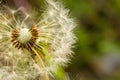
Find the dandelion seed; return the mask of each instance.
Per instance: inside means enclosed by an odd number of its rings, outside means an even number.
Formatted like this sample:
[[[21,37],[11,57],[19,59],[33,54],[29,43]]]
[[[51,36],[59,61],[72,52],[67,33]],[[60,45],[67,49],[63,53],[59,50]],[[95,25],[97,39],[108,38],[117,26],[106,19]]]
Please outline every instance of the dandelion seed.
[[[53,0],[46,0],[47,4],[46,10],[45,10],[41,16],[41,18],[38,22],[32,19],[28,13],[23,12],[22,8],[15,10],[8,9],[7,13],[5,13],[1,11],[0,14],[0,43],[3,47],[0,47],[0,56],[3,55],[6,61],[12,64],[7,65],[0,65],[0,80],[31,80],[35,79],[40,80],[38,79],[45,80],[50,80],[50,76],[54,76],[50,73],[56,71],[56,67],[61,66],[66,66],[66,63],[69,62],[69,57],[71,56],[72,52],[71,48],[75,41],[75,37],[72,31],[74,31],[73,30],[75,26],[73,19],[71,19],[68,15],[68,10],[64,9],[64,7],[60,3]],[[31,23],[29,25],[29,22],[33,22]],[[1,60],[0,63],[1,64]]]

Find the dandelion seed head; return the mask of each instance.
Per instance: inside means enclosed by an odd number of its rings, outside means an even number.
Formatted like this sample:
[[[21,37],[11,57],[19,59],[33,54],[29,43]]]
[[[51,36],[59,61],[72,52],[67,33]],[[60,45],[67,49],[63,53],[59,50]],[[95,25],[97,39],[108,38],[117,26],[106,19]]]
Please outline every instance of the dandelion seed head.
[[[0,80],[31,80],[29,79],[36,80],[36,78],[37,78],[42,80],[41,76],[47,76],[47,77],[51,76],[53,72],[56,72],[57,67],[62,66],[67,66],[67,63],[71,62],[70,61],[70,56],[71,58],[73,52],[71,49],[74,47],[72,46],[75,42],[75,37],[73,33],[73,30],[76,26],[73,19],[69,17],[69,10],[65,9],[62,4],[54,0],[46,0],[47,6],[46,4],[46,8],[41,16],[40,20],[37,23],[36,19],[38,18],[33,16],[28,13],[24,12],[24,10],[21,10],[22,8],[15,10],[8,9],[7,13],[5,15],[4,12],[0,12],[0,43],[3,47],[0,47],[0,55],[4,56],[5,62],[11,63],[9,65],[1,62],[0,60],[0,63],[5,64],[5,65],[0,66]],[[30,16],[35,17],[34,21]]]

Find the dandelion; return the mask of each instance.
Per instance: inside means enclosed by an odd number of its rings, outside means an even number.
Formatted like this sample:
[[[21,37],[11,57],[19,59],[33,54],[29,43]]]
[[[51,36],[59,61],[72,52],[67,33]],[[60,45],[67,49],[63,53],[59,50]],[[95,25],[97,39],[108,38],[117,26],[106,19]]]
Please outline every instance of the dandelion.
[[[17,10],[12,10],[7,8],[6,10],[0,12],[0,61],[0,80],[37,80],[50,80],[51,76],[55,76],[51,73],[55,73],[58,67],[61,66],[65,66],[67,65],[65,64],[69,62],[69,58],[73,52],[72,52],[71,48],[75,41],[75,37],[73,33],[73,30],[75,26],[74,21],[69,16],[69,10],[65,9],[64,9],[63,5],[56,1],[52,0],[46,0],[47,6],[46,4],[46,8],[41,16],[39,20],[31,15],[25,12],[21,8]]]

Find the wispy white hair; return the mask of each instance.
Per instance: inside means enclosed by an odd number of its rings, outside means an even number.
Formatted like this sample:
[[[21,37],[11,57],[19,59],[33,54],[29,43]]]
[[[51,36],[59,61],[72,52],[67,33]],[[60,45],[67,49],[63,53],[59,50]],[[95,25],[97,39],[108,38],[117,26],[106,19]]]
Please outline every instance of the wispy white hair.
[[[75,42],[75,37],[73,33],[73,29],[75,28],[76,24],[75,24],[73,19],[69,17],[69,10],[64,8],[64,7],[60,2],[53,0],[46,0],[46,8],[41,16],[39,23],[34,20],[29,19],[27,18],[31,16],[30,14],[29,16],[25,14],[25,19],[22,19],[21,21],[21,17],[17,16],[17,20],[13,14],[15,13],[11,12],[7,13],[13,15],[12,17],[9,17],[5,15],[1,11],[0,16],[0,44],[4,46],[0,47],[1,52],[0,54],[3,55],[4,55],[5,61],[9,60],[12,62],[8,64],[10,65],[5,66],[4,67],[2,63],[0,66],[0,80],[32,80],[37,78],[39,80],[42,74],[52,75],[51,71],[52,72],[55,72],[58,66],[66,66],[67,62],[68,63],[73,52],[72,49]],[[29,28],[28,26],[30,25],[29,20],[34,22],[31,22],[38,28],[39,32],[40,32],[39,37],[35,45],[39,46],[40,45],[42,49],[44,49],[45,56],[43,61],[44,65],[44,67],[39,67],[39,65],[35,62],[32,59],[30,54],[32,54],[32,52],[25,50],[21,49],[19,50],[15,48],[12,44],[10,40],[11,38],[11,32],[12,28],[18,28],[22,26]],[[40,42],[44,42],[50,45],[49,46],[47,48],[41,45]],[[38,49],[36,47],[35,49],[36,53]],[[13,23],[14,22],[17,22],[17,24]],[[17,11],[14,12],[17,13]],[[12,27],[11,27],[10,25],[12,25]],[[12,23],[11,20],[13,21]],[[6,59],[5,57],[6,55]],[[0,62],[1,64],[1,60]]]

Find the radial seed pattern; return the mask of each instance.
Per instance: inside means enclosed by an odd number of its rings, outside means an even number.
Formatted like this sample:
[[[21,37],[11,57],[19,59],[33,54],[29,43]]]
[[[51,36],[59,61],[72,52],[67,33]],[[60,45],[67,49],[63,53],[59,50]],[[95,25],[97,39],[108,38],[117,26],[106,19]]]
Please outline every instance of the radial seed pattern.
[[[28,29],[28,32],[27,29],[21,29],[24,30],[24,32],[19,29],[13,29],[11,33],[11,41],[13,45],[15,46],[15,48],[18,48],[18,49],[26,49],[31,51],[31,47],[33,47],[36,44],[36,41],[38,39],[39,36],[38,36],[39,35],[39,30],[36,27],[33,26],[30,29]],[[22,41],[19,39],[19,36],[23,41]],[[26,40],[24,38],[28,38],[28,40]],[[20,37],[20,35],[22,35],[22,37]],[[26,32],[25,31],[26,30]],[[26,33],[24,34],[24,33]],[[21,34],[22,33],[22,34]],[[25,36],[24,35],[25,35]],[[24,42],[25,41],[25,42]]]
[[[63,5],[58,2],[54,0],[45,0],[47,4],[45,9],[43,13],[40,17],[40,19],[23,11],[22,8],[16,10],[12,10],[8,8],[5,9],[7,10],[1,10],[0,13],[0,58],[1,56],[6,60],[1,62],[0,60],[0,80],[37,80],[49,80],[51,75],[54,76],[52,73],[56,73],[57,69],[62,66],[66,66],[66,64],[70,61],[69,57],[71,57],[72,52],[71,48],[75,41],[75,37],[73,33],[73,30],[75,26],[74,21],[74,20],[69,17],[69,10],[64,9]],[[11,63],[11,65],[6,65],[7,62]],[[5,66],[4,63],[4,61],[5,62]]]

